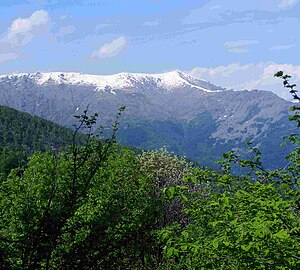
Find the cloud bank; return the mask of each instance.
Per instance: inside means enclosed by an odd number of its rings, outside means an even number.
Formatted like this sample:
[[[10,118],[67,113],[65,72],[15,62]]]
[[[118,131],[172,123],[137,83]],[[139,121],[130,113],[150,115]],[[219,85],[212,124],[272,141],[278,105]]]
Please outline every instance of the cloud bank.
[[[57,37],[61,38],[68,35],[73,34],[71,33],[75,32],[76,28],[72,25],[66,25],[68,26],[64,26],[60,27],[57,33]]]
[[[13,21],[10,26],[0,37],[0,63],[7,62],[18,58],[20,53],[21,48],[32,41],[35,36],[48,25],[49,21],[49,16],[47,12],[43,10],[39,10],[32,13],[28,18],[18,18]]]
[[[281,0],[279,4],[278,5],[279,8],[286,8],[290,7],[294,5],[299,1],[297,0]]]
[[[290,100],[291,98],[287,89],[283,88],[281,80],[274,78],[274,74],[278,71],[281,70],[292,76],[292,82],[300,86],[300,65],[284,64],[279,64],[271,62],[261,62],[263,63],[251,64],[246,64],[234,63],[224,66],[220,66],[211,68],[203,67],[198,67],[186,72],[194,76],[211,82],[215,84],[220,85],[229,89],[240,90],[249,90],[258,89],[271,91],[283,98]]]
[[[0,64],[7,61],[12,60],[17,58],[19,56],[15,53],[2,53],[4,54],[0,54]]]
[[[239,40],[235,41],[230,41],[225,43],[224,45],[228,50],[228,52],[235,53],[245,53],[249,51],[247,47],[245,46],[254,45],[252,44],[256,44],[259,42],[256,40]]]
[[[3,36],[0,40],[2,43],[6,43],[14,47],[24,46],[31,41],[40,28],[48,24],[49,20],[49,16],[47,12],[43,10],[38,10],[33,13],[27,18],[18,18],[13,21],[11,25]]]
[[[99,50],[94,51],[91,55],[92,58],[110,58],[119,55],[125,48],[127,44],[127,39],[126,41],[125,37],[121,36],[121,37],[115,39],[110,42],[105,44],[98,49]]]

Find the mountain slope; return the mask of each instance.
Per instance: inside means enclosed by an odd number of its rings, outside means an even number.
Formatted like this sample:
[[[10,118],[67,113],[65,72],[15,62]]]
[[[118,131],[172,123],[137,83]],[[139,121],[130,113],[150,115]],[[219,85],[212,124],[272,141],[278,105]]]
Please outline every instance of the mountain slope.
[[[0,106],[0,172],[4,172],[7,173],[12,167],[21,166],[25,160],[27,156],[31,154],[35,151],[45,151],[50,149],[55,151],[59,151],[67,145],[72,143],[73,131],[41,118],[3,106]],[[82,135],[79,135],[79,139],[78,143],[84,139]]]
[[[288,120],[288,108],[291,104],[270,92],[262,91],[227,91],[223,88],[193,77],[178,71],[160,74],[130,74],[124,73],[108,76],[89,75],[78,73],[64,73],[60,72],[48,73],[19,74],[0,77],[0,99],[2,104],[33,114],[66,126],[71,126],[74,122],[73,115],[78,114],[88,107],[90,112],[99,112],[104,126],[108,126],[112,122],[119,107],[123,105],[127,106],[122,123],[119,135],[121,143],[146,148],[157,148],[165,145],[171,150],[199,161],[205,165],[211,165],[223,151],[233,148],[242,148],[247,140],[254,140],[257,145],[268,145],[266,152],[277,151],[286,153],[290,150],[280,148],[280,136],[286,135],[292,127]],[[279,161],[272,155],[268,155],[265,159],[269,167],[283,164],[283,160]]]

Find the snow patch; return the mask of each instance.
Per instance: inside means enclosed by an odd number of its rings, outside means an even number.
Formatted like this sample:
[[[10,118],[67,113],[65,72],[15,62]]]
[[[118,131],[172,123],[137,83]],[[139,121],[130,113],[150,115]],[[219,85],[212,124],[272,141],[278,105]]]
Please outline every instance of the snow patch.
[[[147,84],[161,88],[167,89],[167,91],[171,91],[174,89],[187,86],[207,92],[222,92],[218,90],[211,90],[200,86],[201,82],[207,82],[178,71],[169,72],[158,74],[128,73],[121,73],[113,75],[106,75],[108,76],[68,72],[30,73],[23,73],[11,75],[1,75],[0,78],[24,77],[28,77],[35,80],[40,85],[51,83],[59,84],[86,85],[95,86],[97,90],[105,91],[109,90],[112,94],[116,94],[114,90],[119,89],[127,90],[128,89],[138,88],[138,86]]]

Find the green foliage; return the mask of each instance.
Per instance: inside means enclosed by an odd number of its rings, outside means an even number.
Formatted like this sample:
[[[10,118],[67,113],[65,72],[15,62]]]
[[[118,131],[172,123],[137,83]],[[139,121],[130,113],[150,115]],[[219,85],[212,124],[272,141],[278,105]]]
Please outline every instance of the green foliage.
[[[0,106],[0,172],[6,176],[12,168],[23,167],[26,163],[27,157],[35,151],[41,151],[43,152],[50,149],[57,152],[62,151],[67,145],[72,143],[73,131],[37,117],[32,116],[4,106]],[[78,142],[82,144],[84,140],[84,136],[82,135],[77,136]]]
[[[168,153],[166,149],[163,148],[159,150],[143,151],[138,157],[141,169],[148,175],[148,181],[152,186],[155,192],[155,196],[161,203],[162,207],[160,209],[161,219],[159,224],[159,228],[160,228],[175,221],[182,223],[186,223],[186,216],[182,212],[182,200],[178,199],[170,201],[165,201],[165,192],[172,192],[174,186],[183,184],[183,176],[191,171],[193,164],[189,162],[185,159]]]
[[[254,182],[247,179],[241,185],[240,180],[226,174],[218,174],[217,179],[218,183],[222,188],[218,191],[210,189],[206,189],[206,196],[202,197],[196,191],[185,204],[185,212],[190,215],[191,221],[185,228],[171,226],[162,230],[159,235],[165,244],[166,258],[174,258],[174,269],[297,269],[300,265],[300,236],[299,231],[300,225],[299,214],[294,196],[284,197],[282,188],[275,182],[266,184],[258,181]],[[208,173],[202,170],[201,174],[205,176]],[[197,179],[193,181],[202,182]]]
[[[163,148],[158,150],[143,151],[138,157],[141,167],[141,169],[145,171],[150,177],[150,181],[153,181],[153,184],[160,190],[167,187],[180,183],[184,174],[186,174],[193,166],[193,164],[185,159],[169,153],[166,149],[167,148]]]
[[[232,150],[224,154],[220,170],[200,169],[184,159],[170,154],[164,149],[157,151],[143,151],[139,155],[123,147],[118,146],[115,139],[121,113],[125,108],[121,108],[112,129],[111,137],[105,140],[98,139],[104,134],[102,128],[94,129],[98,115],[87,116],[87,111],[77,117],[79,122],[72,136],[70,148],[58,153],[54,151],[36,152],[30,158],[25,168],[12,169],[8,176],[2,173],[0,191],[0,269],[7,269],[195,269],[300,269],[300,150],[298,133],[293,133],[287,137],[295,147],[287,157],[287,165],[277,170],[268,170],[264,168],[260,150],[250,143],[246,159]],[[7,159],[0,168],[5,174],[11,166],[17,166],[15,158],[21,158],[9,148],[3,148]],[[290,77],[280,72],[275,75],[282,78],[284,86],[288,88],[295,100],[299,100],[294,86],[289,83]],[[291,109],[294,113],[290,118],[300,126],[299,106],[295,105]],[[83,129],[87,135],[84,146],[77,145],[79,133]],[[245,174],[234,175],[233,168],[239,166]]]
[[[244,142],[230,139],[230,135],[234,128],[221,131],[229,135],[228,141],[219,141],[214,135],[218,128],[215,118],[209,113],[199,113],[195,118],[189,121],[169,119],[163,120],[141,120],[128,117],[121,123],[117,138],[120,143],[129,146],[134,146],[143,149],[158,149],[165,147],[169,151],[181,156],[186,156],[193,161],[201,165],[216,169],[219,167],[214,163],[219,160],[222,154],[232,149],[240,149],[243,153],[247,148]],[[285,162],[284,156],[288,154],[292,148],[289,143],[284,147],[279,147],[282,141],[281,137],[284,135],[287,128],[292,128],[292,124],[288,123],[288,114],[273,123],[266,123],[270,127],[265,131],[265,122],[271,122],[265,118],[254,117],[259,110],[255,107],[249,112],[248,117],[255,119],[252,128],[258,132],[256,137],[254,143],[259,144],[262,151],[261,158],[266,168],[274,169],[282,166]],[[254,136],[250,135],[246,140],[252,140]],[[272,155],[275,149],[279,155]],[[246,117],[243,122],[248,120]]]
[[[113,134],[106,142],[97,139],[98,134],[94,133],[92,128],[98,115],[89,116],[85,113],[78,117],[79,122],[74,135],[74,142],[80,128],[85,128],[89,136],[85,146],[79,147],[74,143],[68,151],[57,154],[50,151],[43,153],[36,153],[30,157],[27,167],[22,173],[17,169],[13,170],[3,182],[0,188],[0,250],[3,261],[8,265],[8,269],[114,269],[135,267],[140,268],[148,263],[145,258],[150,256],[155,252],[153,238],[151,234],[152,229],[159,217],[159,206],[154,194],[152,187],[147,181],[147,177],[140,168],[140,163],[132,152],[116,145]],[[117,122],[114,127],[114,133],[117,129]]]
[[[195,170],[193,174],[184,179],[202,186],[203,191],[196,190],[192,192],[172,187],[167,193],[170,199],[177,196],[186,198],[183,211],[191,218],[188,225],[183,227],[178,223],[174,223],[158,232],[158,238],[164,246],[165,262],[172,265],[172,269],[300,269],[300,195],[299,188],[300,170],[299,145],[298,134],[291,134],[288,139],[295,145],[294,150],[287,156],[288,162],[286,166],[280,169],[271,171],[263,168],[260,151],[250,145],[249,150],[252,154],[252,159],[242,159],[233,151],[228,152],[221,163],[223,168],[220,173],[212,172],[208,170]],[[275,76],[282,78],[284,86],[290,88],[290,92],[296,100],[300,100],[293,86],[288,83],[289,76],[279,72]],[[231,172],[232,163],[244,168],[248,168],[250,173],[244,176],[233,176]],[[292,111],[297,112],[290,118],[300,126],[300,120],[298,116],[299,106],[293,106]]]

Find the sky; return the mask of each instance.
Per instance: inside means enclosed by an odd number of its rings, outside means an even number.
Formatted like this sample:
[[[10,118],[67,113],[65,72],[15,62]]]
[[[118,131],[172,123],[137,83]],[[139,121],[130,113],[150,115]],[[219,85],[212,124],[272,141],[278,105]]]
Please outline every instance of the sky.
[[[49,72],[54,71],[87,73],[104,75],[122,72],[145,73],[159,73],[174,70],[180,70],[230,89],[255,89],[270,90],[285,98],[289,97],[288,93],[273,76],[274,72],[282,70],[293,76],[293,80],[300,85],[300,40],[300,0],[254,0],[248,1],[232,0],[29,0],[0,0],[0,74],[9,74],[23,72]]]

